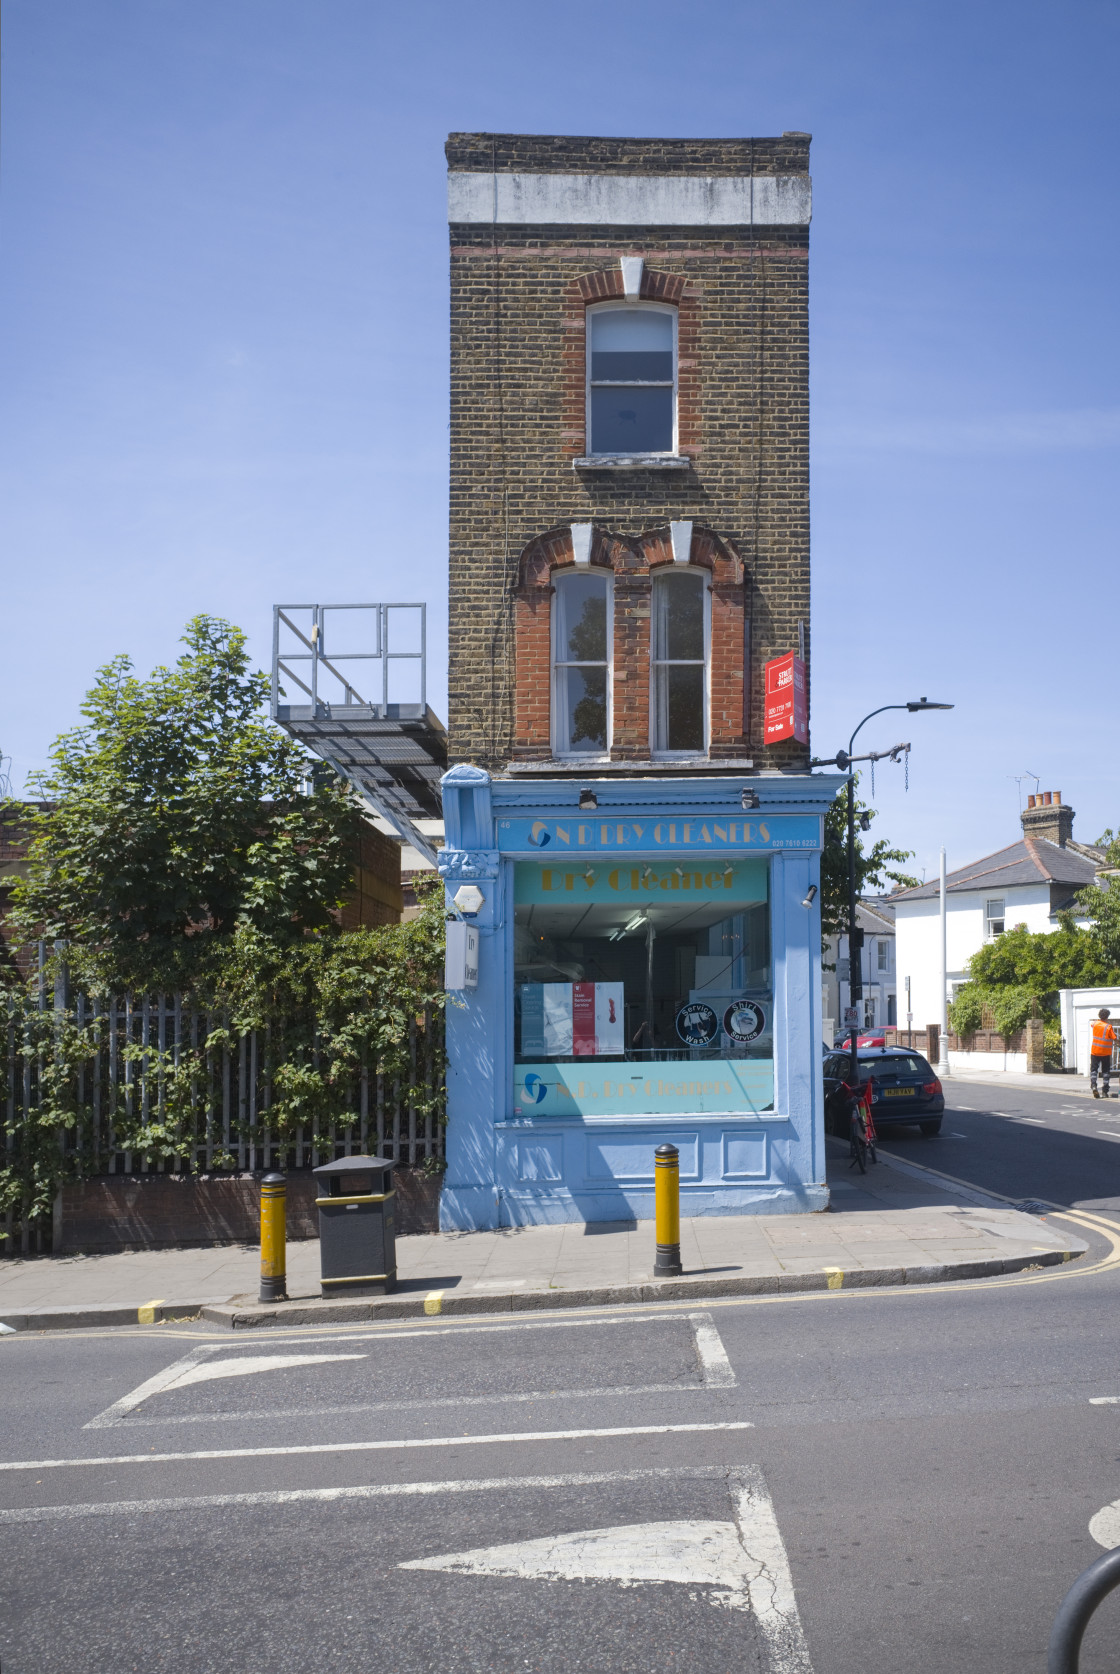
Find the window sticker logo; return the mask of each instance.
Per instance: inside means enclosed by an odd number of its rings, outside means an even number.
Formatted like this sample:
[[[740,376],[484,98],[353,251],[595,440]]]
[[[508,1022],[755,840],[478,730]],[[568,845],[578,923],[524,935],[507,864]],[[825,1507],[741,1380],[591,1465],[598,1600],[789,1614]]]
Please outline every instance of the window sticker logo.
[[[723,1024],[724,1031],[729,1038],[737,1044],[745,1045],[757,1040],[766,1028],[766,1018],[763,1008],[751,999],[736,1002],[728,1007],[724,1015]]]
[[[676,1017],[676,1029],[679,1037],[686,1045],[699,1047],[709,1045],[715,1037],[718,1027],[718,1019],[713,1009],[705,1003],[693,1002],[681,1008]]]
[[[526,1102],[532,1104],[540,1104],[545,1098],[547,1091],[547,1085],[541,1077],[535,1073],[530,1073],[525,1076],[523,1084],[523,1095]]]

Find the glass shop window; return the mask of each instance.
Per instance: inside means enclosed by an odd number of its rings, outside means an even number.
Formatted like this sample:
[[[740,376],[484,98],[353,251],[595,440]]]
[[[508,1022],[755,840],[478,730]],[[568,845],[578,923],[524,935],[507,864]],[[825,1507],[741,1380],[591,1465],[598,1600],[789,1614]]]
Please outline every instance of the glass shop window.
[[[611,578],[601,573],[582,571],[557,576],[553,606],[553,753],[558,756],[606,755],[610,737]]]
[[[675,447],[676,413],[676,311],[670,307],[607,304],[588,310],[588,387],[587,392],[589,455],[627,455],[647,453],[672,453]]]
[[[514,1113],[518,1115],[721,1112],[738,1113],[770,1109],[773,1102],[773,1023],[768,862],[760,859],[623,861],[559,857],[553,862],[519,862],[515,872]]]
[[[683,567],[655,575],[652,590],[652,750],[655,755],[703,754],[707,747],[708,716],[707,681],[709,625],[709,599],[705,572]]]

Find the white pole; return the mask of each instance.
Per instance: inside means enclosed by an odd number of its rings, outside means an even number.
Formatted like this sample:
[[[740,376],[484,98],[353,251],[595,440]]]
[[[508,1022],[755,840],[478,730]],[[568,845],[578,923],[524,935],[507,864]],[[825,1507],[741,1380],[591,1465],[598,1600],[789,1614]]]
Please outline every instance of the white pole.
[[[939,1041],[939,1054],[938,1071],[941,1076],[947,1075],[950,1070],[947,1039],[948,1024],[947,1011],[947,923],[946,900],[946,852],[943,846],[940,851],[940,882],[939,887],[940,935]]]

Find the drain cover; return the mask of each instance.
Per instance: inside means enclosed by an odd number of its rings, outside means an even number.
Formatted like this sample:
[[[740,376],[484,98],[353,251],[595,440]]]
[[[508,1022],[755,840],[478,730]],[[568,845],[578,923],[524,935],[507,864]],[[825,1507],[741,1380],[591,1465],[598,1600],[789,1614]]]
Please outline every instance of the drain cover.
[[[1049,1212],[1051,1205],[1034,1199],[1026,1199],[1015,1204],[1015,1208],[1022,1212],[1034,1215],[1043,1216]]]

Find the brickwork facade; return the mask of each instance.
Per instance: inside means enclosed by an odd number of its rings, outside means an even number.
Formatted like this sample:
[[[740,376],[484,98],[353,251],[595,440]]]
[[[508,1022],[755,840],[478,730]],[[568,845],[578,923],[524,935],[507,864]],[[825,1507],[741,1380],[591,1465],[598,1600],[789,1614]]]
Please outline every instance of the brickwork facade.
[[[546,761],[551,755],[549,674],[553,575],[573,560],[570,524],[594,525],[591,563],[614,574],[612,759],[640,761],[650,758],[650,585],[659,566],[672,562],[669,523],[693,522],[691,562],[711,575],[710,764],[751,757],[757,767],[804,768],[809,751],[791,741],[767,748],[762,741],[764,663],[798,645],[798,624],[809,622],[809,534],[807,226],[567,226],[458,222],[451,225],[450,757],[501,772],[511,761]],[[585,457],[586,308],[622,296],[621,257],[644,258],[640,299],[673,304],[678,320],[677,452],[689,468],[584,469],[573,463]],[[446,148],[451,172],[722,177],[808,176],[809,136],[717,141],[455,135]]]

